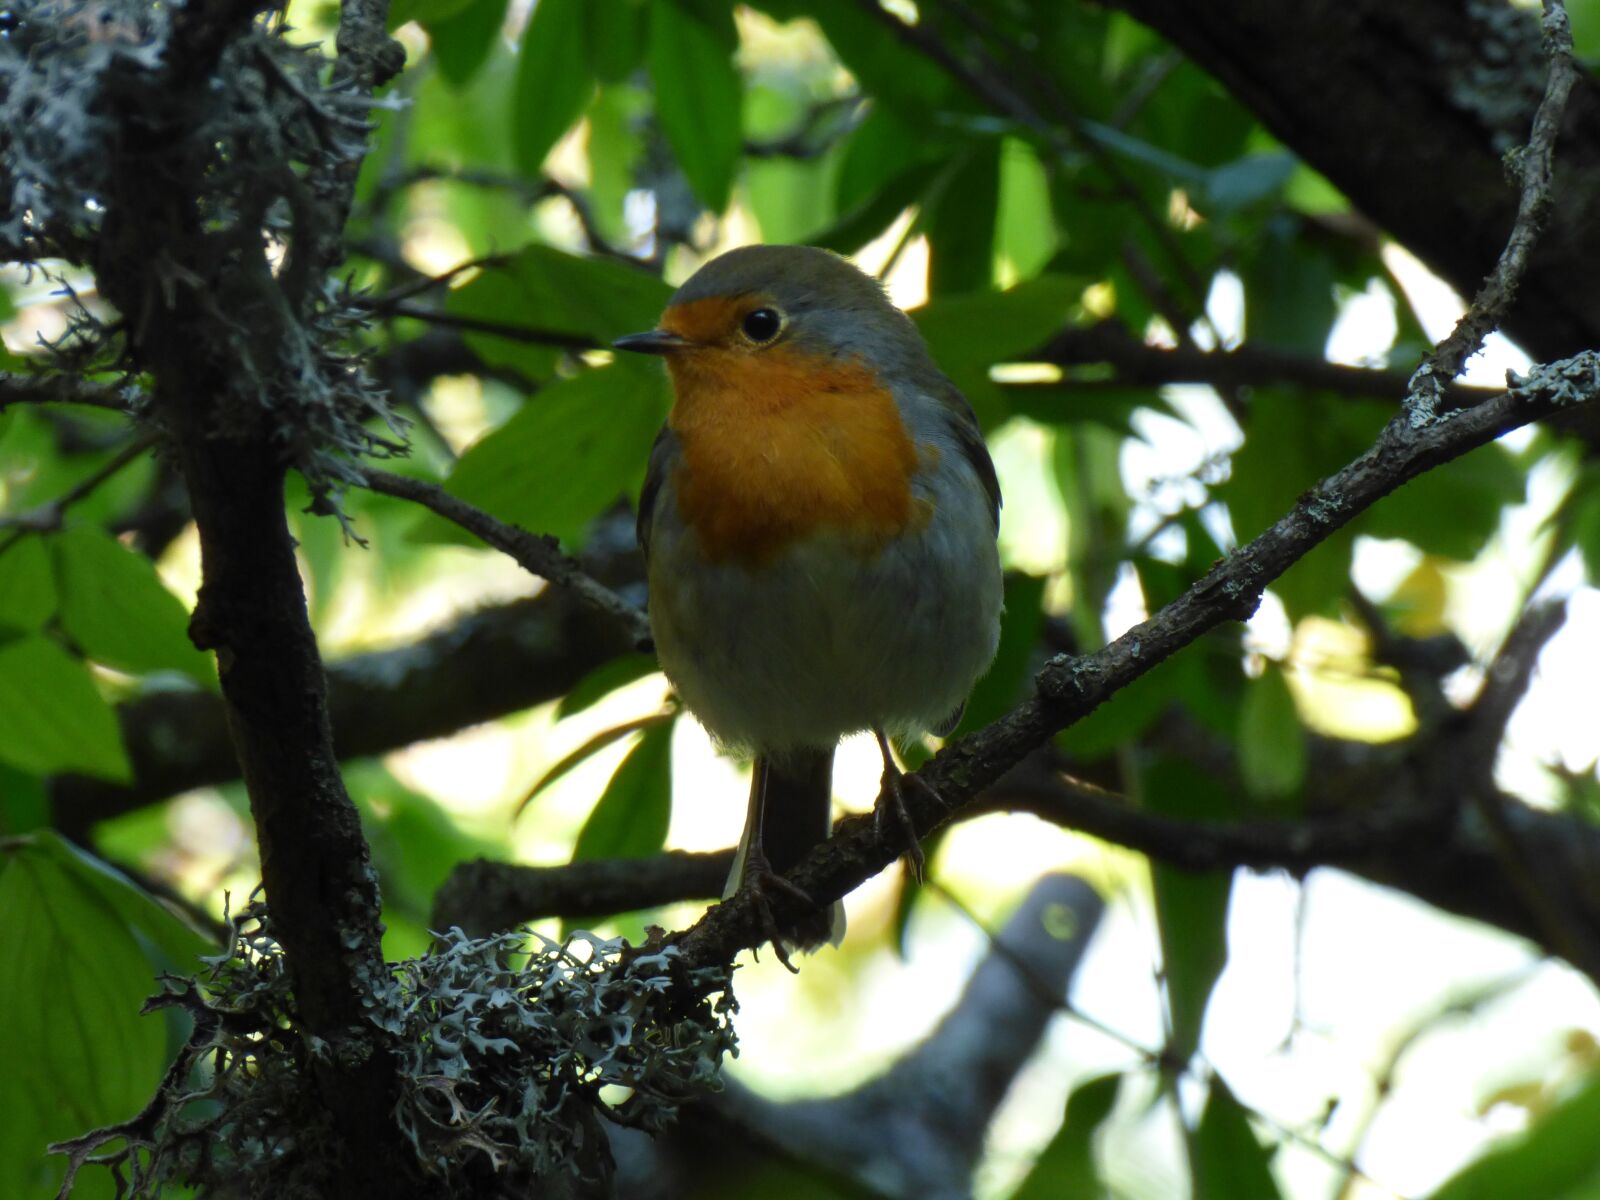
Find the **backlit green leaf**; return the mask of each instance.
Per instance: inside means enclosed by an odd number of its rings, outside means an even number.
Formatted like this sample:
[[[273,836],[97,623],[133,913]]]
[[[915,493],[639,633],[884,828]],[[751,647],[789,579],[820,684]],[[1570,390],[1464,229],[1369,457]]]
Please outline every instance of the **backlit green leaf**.
[[[179,670],[208,685],[216,685],[211,657],[195,648],[187,635],[188,614],[184,606],[162,583],[152,563],[99,529],[80,525],[48,538],[55,560],[62,629],[89,657],[120,670],[137,673],[164,669]]]
[[[1595,1076],[1569,1098],[1536,1121],[1526,1132],[1494,1147],[1433,1193],[1432,1200],[1501,1200],[1512,1196],[1541,1200],[1591,1200],[1600,1195],[1600,1140],[1594,1136],[1600,1125],[1600,1076]]]
[[[1002,292],[986,291],[937,298],[911,314],[930,347],[938,364],[963,392],[987,425],[996,422],[1007,407],[1001,390],[988,378],[991,365],[1017,359],[1042,346],[1049,336],[1063,326],[1082,289],[1081,282],[1059,275],[1043,275]]]
[[[655,86],[657,115],[678,163],[701,203],[719,213],[727,204],[742,145],[741,80],[732,58],[738,42],[730,4],[691,0],[656,0],[651,12],[648,58],[650,75]]]
[[[935,296],[986,290],[993,280],[994,247],[1000,184],[1000,140],[991,139],[974,144],[957,162],[939,190],[927,222],[927,233],[930,243],[930,290]]]
[[[153,1095],[165,1065],[166,1031],[160,1018],[139,1016],[143,1000],[158,990],[153,971],[123,917],[45,844],[35,843],[10,851],[10,862],[0,879],[0,1030],[0,1108],[8,1117],[0,1126],[0,1179],[27,1187],[6,1187],[6,1195],[36,1195],[40,1176],[50,1171],[44,1145],[134,1115]]]
[[[1228,957],[1226,927],[1232,880],[1232,871],[1188,872],[1153,861],[1151,868],[1162,949],[1164,978],[1171,1029],[1171,1050],[1178,1060],[1186,1062],[1198,1048],[1208,1000]],[[1148,808],[1165,816],[1190,820],[1210,820],[1233,813],[1235,807],[1232,797],[1212,777],[1183,761],[1163,757],[1144,773],[1142,792]]]
[[[515,160],[523,173],[537,176],[550,149],[579,117],[593,92],[594,80],[584,18],[585,0],[538,0],[523,36],[518,59],[512,126]]]
[[[0,631],[37,632],[55,612],[57,597],[49,556],[42,538],[24,535],[0,553]]]
[[[448,11],[424,15],[420,21],[428,32],[432,51],[438,62],[440,72],[449,83],[458,87],[469,81],[485,63],[503,33],[509,0],[473,0],[465,6]]]
[[[1093,1150],[1093,1135],[1114,1108],[1123,1077],[1118,1073],[1092,1079],[1075,1088],[1067,1102],[1063,1124],[1009,1200],[1102,1200],[1108,1193],[1098,1171]]]
[[[1261,677],[1247,685],[1241,710],[1238,740],[1240,773],[1248,789],[1262,799],[1278,799],[1294,793],[1304,780],[1306,765],[1306,739],[1293,698],[1282,670],[1270,666]]]
[[[0,646],[0,760],[38,775],[74,771],[119,782],[130,780],[131,772],[114,714],[97,689],[87,667],[46,638],[33,636]]]
[[[110,864],[50,831],[35,834],[35,846],[69,874],[80,888],[98,898],[140,937],[151,963],[179,974],[198,971],[200,956],[217,952],[213,941]]]
[[[573,861],[613,858],[644,858],[659,852],[665,844],[671,815],[671,743],[673,724],[669,722],[648,728],[618,767],[579,834],[573,852]]]
[[[1207,1102],[1194,1136],[1192,1158],[1194,1200],[1279,1200],[1281,1193],[1270,1171],[1271,1152],[1260,1143],[1250,1126],[1246,1110],[1233,1096],[1221,1078],[1212,1078]]]
[[[1005,605],[1002,616],[1000,642],[994,659],[985,673],[974,686],[960,724],[953,736],[959,736],[989,724],[1019,702],[1039,663],[1035,659],[1044,615],[1042,606],[1046,579],[1014,573],[1005,578]]]
[[[445,483],[450,492],[526,529],[574,542],[590,522],[616,500],[637,496],[651,444],[665,416],[668,403],[666,385],[657,365],[618,362],[541,389],[511,420],[467,450]],[[419,524],[416,536],[429,540],[460,540],[454,527],[431,515]]]

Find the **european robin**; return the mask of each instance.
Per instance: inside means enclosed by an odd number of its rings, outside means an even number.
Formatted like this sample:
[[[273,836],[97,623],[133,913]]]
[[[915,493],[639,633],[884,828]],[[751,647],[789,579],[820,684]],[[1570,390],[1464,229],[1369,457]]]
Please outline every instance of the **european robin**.
[[[996,474],[971,407],[935,364],[914,323],[889,300],[879,283],[833,252],[798,246],[749,246],[708,262],[675,292],[655,330],[620,338],[617,348],[664,357],[675,399],[650,456],[637,522],[648,570],[649,618],[660,662],[683,702],[723,747],[756,755],[748,814],[728,893],[750,888],[779,954],[843,937],[841,907],[779,932],[761,889],[797,890],[780,878],[830,830],[832,759],[841,736],[871,729],[884,757],[884,786],[875,815],[902,821],[914,870],[921,862],[888,738],[950,732],[996,649],[1003,592],[996,540],[1001,499]]]

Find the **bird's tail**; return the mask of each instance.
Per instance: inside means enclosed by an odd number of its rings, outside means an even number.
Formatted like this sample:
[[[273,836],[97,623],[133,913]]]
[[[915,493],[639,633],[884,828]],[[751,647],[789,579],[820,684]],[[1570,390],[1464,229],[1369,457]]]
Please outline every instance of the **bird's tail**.
[[[754,840],[758,837],[771,871],[783,876],[830,833],[832,810],[832,768],[834,749],[802,750],[778,755],[758,755],[754,766],[747,821],[723,897],[733,896],[743,881]],[[801,919],[781,931],[787,949],[814,950],[826,942],[838,947],[845,933],[843,903],[835,901],[831,906]]]

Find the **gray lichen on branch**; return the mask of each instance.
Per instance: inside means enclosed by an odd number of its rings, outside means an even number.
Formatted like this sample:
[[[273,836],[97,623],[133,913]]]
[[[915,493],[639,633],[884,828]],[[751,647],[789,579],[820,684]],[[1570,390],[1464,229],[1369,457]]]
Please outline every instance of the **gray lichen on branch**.
[[[0,222],[0,256],[20,263],[55,257],[113,274],[137,266],[137,279],[100,281],[124,315],[127,348],[137,362],[142,344],[168,335],[186,301],[205,324],[206,351],[229,362],[224,384],[210,400],[213,427],[223,436],[263,436],[308,479],[320,505],[333,510],[332,492],[351,479],[350,459],[403,452],[405,425],[367,374],[363,355],[349,348],[367,318],[325,271],[327,233],[340,231],[348,198],[306,183],[326,175],[352,175],[365,153],[374,102],[362,87],[323,83],[327,62],[315,48],[293,44],[281,23],[254,20],[267,4],[152,5],[131,0],[23,0],[6,8],[7,27],[0,48],[0,180],[13,200]],[[183,199],[163,214],[129,211],[169,190]]]
[[[626,956],[622,942],[578,934],[562,942],[518,933],[473,941],[453,930],[429,954],[388,968],[369,990],[370,1019],[404,1045],[403,1082],[392,1117],[428,1177],[431,1196],[479,1195],[492,1172],[495,1193],[560,1195],[604,1181],[610,1169],[602,1120],[656,1131],[672,1120],[679,1104],[715,1086],[721,1061],[735,1046],[730,1018],[735,1006],[726,969],[686,971],[671,947]],[[130,1200],[154,1200],[179,1183],[227,1195],[246,1177],[253,1195],[326,1196],[348,1150],[313,1102],[311,1067],[339,1050],[305,1029],[297,1010],[289,967],[263,906],[252,904],[229,922],[229,945],[209,963],[199,983],[169,977],[145,1010],[180,1009],[193,1019],[193,1031],[152,1102],[131,1120],[52,1147],[70,1158],[63,1199],[85,1163],[104,1163],[125,1172]],[[681,1008],[673,1001],[684,992],[711,997]],[[628,1098],[616,1102],[604,1088],[628,1088]]]

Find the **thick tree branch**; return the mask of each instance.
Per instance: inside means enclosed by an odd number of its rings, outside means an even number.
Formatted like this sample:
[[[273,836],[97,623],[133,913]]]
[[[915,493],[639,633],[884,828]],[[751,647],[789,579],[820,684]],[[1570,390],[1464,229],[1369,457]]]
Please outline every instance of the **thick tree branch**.
[[[1299,820],[1203,822],[1167,817],[1127,805],[1119,796],[1064,777],[1035,754],[950,817],[956,822],[995,812],[1026,813],[1187,870],[1285,869],[1298,874],[1317,867],[1336,867],[1405,892],[1441,909],[1500,928],[1570,957],[1600,978],[1600,967],[1573,949],[1573,931],[1600,931],[1600,897],[1590,883],[1600,866],[1600,830],[1578,817],[1535,809],[1495,789],[1486,776],[1465,784],[1448,763],[1467,763],[1476,736],[1465,719],[1413,746],[1372,748],[1329,743],[1304,802],[1312,815]],[[459,864],[437,898],[434,923],[492,932],[553,915],[608,915],[678,902],[716,899],[733,851],[701,855],[674,852],[644,860],[611,860],[541,868],[479,861]],[[1524,881],[1505,869],[1503,842],[1478,811],[1489,803],[1527,860],[1539,863],[1542,900],[1529,897]],[[1572,915],[1554,928],[1548,920],[1551,907]],[[850,817],[836,827],[836,836],[845,833]]]
[[[205,188],[228,185],[216,166],[215,134],[205,132],[223,82],[222,65],[257,55],[293,86],[251,27],[257,2],[175,8],[170,43],[117,95],[122,131],[109,172],[96,272],[102,290],[126,320],[130,354],[153,378],[153,401],[174,441],[200,538],[203,582],[190,633],[197,646],[216,651],[228,727],[250,797],[275,935],[286,951],[302,1033],[327,1049],[303,1065],[343,1151],[325,1185],[349,1197],[407,1198],[424,1194],[405,1141],[392,1118],[401,1075],[395,1052],[371,1017],[373,983],[385,977],[378,892],[358,816],[340,778],[328,718],[325,685],[285,514],[285,459],[276,422],[295,408],[290,397],[312,375],[303,296],[293,295],[291,264],[274,276],[260,231],[246,210],[231,224],[204,207]],[[361,155],[331,135],[321,149],[334,177],[353,174]],[[298,182],[292,162],[259,167],[295,206]],[[384,0],[362,0],[361,8],[383,42]],[[265,352],[259,361],[238,360],[245,329]],[[295,89],[309,121],[323,117],[320,101]],[[303,369],[273,370],[286,360]]]

